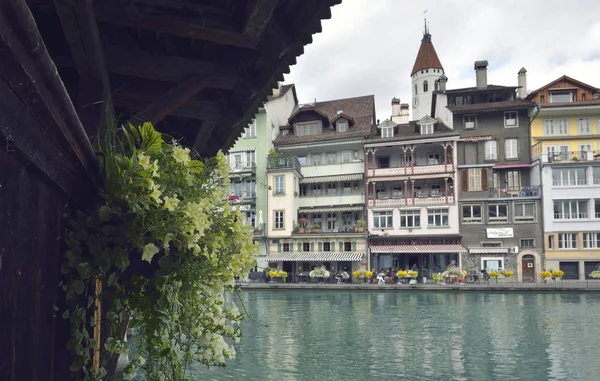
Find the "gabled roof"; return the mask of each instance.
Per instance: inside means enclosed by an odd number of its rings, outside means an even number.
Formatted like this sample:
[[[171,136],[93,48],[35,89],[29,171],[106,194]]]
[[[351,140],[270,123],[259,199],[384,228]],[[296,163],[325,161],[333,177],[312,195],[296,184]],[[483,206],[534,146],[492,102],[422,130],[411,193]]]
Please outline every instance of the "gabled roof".
[[[434,47],[431,41],[431,35],[427,33],[423,37],[413,68],[411,72],[411,76],[417,72],[421,70],[433,68],[438,69],[443,69],[442,65],[438,57]]]
[[[501,90],[513,91],[517,89],[519,87],[517,86],[507,86],[495,85],[489,84],[491,85],[487,85],[487,87],[483,88],[472,87],[455,89],[446,90],[445,93],[448,94],[454,94],[470,92],[481,92]]]
[[[561,81],[565,80],[571,82],[576,85],[580,87],[588,89],[592,92],[596,92],[600,91],[600,88],[595,87],[590,85],[574,79],[566,75],[564,75],[551,82],[532,92],[524,99],[528,100],[533,99],[539,92],[550,88]]]
[[[318,134],[306,136],[296,136],[291,133],[287,135],[279,135],[274,141],[274,145],[279,146],[300,143],[306,143],[355,137],[363,138],[369,135],[375,118],[375,106],[374,95],[364,96],[320,102],[317,102],[309,106],[305,106],[304,110],[319,110],[319,114],[323,114],[328,120],[333,119],[338,116],[337,112],[342,109],[344,114],[354,121],[354,125],[346,132],[338,132],[334,129],[328,128],[323,128],[322,132]],[[282,129],[291,129],[290,124],[279,128]],[[299,108],[290,119],[300,111]]]
[[[350,126],[352,126],[355,124],[353,118],[342,112],[342,113],[337,114],[334,118],[330,120],[331,124],[335,123],[338,119],[343,118],[347,119],[349,123]]]
[[[416,122],[417,125],[429,124],[434,123],[434,124],[439,122],[438,120],[430,116],[427,115],[425,116]]]
[[[277,95],[271,95],[267,97],[268,100],[272,100],[280,98],[286,95],[288,91],[292,90],[293,95],[295,100],[295,103],[298,103],[298,100],[296,92],[295,84],[290,84],[286,85],[281,85],[279,89],[279,94]]]
[[[288,122],[291,123],[293,122],[293,119],[301,113],[306,112],[313,112],[319,114],[323,119],[326,123],[323,124],[326,126],[329,124],[329,118],[327,114],[314,105],[303,105],[294,112],[292,114],[288,119]]]
[[[386,119],[375,127],[377,127],[377,129],[383,128],[396,127],[398,126],[398,124],[388,119]]]

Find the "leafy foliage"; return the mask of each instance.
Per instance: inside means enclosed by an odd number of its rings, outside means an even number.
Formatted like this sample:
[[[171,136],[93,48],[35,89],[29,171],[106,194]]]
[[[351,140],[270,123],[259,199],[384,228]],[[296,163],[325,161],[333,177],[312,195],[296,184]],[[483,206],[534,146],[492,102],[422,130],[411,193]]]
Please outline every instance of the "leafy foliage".
[[[232,209],[226,201],[228,185],[228,166],[222,153],[207,161],[193,160],[189,149],[165,141],[149,122],[139,127],[129,125],[120,132],[108,130],[100,146],[105,158],[106,188],[102,195],[103,203],[95,210],[77,212],[71,220],[66,240],[69,247],[62,270],[66,280],[61,284],[70,307],[62,316],[71,320],[73,335],[69,345],[75,356],[71,371],[82,372],[86,380],[102,379],[105,375],[106,357],[101,369],[95,373],[90,363],[95,343],[93,338],[95,287],[96,279],[103,281],[102,306],[109,328],[101,334],[107,338],[102,353],[117,354],[124,348],[122,327],[125,316],[133,316],[128,326],[136,328],[139,347],[125,373],[131,378],[140,366],[146,380],[186,380],[188,366],[195,361],[210,366],[225,366],[226,359],[234,356],[235,351],[225,340],[239,340],[239,326],[242,316],[233,303],[225,303],[224,292],[233,291],[234,277],[244,277],[254,263],[255,246],[239,212]]]

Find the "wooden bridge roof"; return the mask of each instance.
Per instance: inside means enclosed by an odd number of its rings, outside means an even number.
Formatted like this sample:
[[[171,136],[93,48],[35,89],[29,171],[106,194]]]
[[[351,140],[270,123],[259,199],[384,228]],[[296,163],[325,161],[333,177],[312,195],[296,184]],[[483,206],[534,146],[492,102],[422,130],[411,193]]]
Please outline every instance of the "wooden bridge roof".
[[[303,51],[304,45],[312,43],[312,34],[321,32],[321,20],[331,17],[330,8],[341,0],[37,0],[0,0],[9,3],[27,3],[44,43],[88,135],[93,137],[109,111],[121,121],[148,120],[154,122],[159,129],[194,147],[203,155],[213,155],[220,148],[229,148],[266,98]]]

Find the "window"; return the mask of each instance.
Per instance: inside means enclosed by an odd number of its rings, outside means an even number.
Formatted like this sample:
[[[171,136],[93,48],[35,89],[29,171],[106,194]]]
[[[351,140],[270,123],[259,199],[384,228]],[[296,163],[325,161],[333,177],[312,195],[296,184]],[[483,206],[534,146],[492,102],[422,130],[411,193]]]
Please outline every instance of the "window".
[[[420,227],[420,209],[410,209],[408,210],[400,210],[400,226],[405,228]]]
[[[428,92],[428,82],[426,79],[423,83],[423,90],[424,94],[426,92]]]
[[[545,119],[544,122],[544,130],[545,136],[562,136],[569,135],[569,127],[567,119]]]
[[[327,183],[326,186],[326,195],[329,196],[333,196],[337,194],[337,183]]]
[[[381,129],[381,137],[384,138],[390,138],[394,136],[394,127],[385,127]]]
[[[318,225],[320,229],[322,225],[322,217],[321,213],[313,213],[312,216],[312,224],[314,225]]]
[[[466,129],[472,129],[476,128],[476,116],[474,115],[466,115],[463,117],[464,127]]]
[[[553,235],[549,235],[548,238],[548,247],[549,249],[553,249],[554,247],[554,237]]]
[[[505,142],[505,159],[518,159],[519,155],[518,154],[518,139],[506,139]]]
[[[290,252],[290,243],[283,243],[282,251],[285,252]]]
[[[485,160],[496,160],[498,159],[497,154],[497,141],[495,140],[490,140],[485,142]]]
[[[481,168],[472,168],[468,169],[468,186],[469,184],[468,190],[471,191],[481,191],[482,189],[481,178]]]
[[[482,242],[481,245],[482,247],[487,248],[499,248],[503,245],[502,244],[501,242]]]
[[[305,136],[314,135],[320,133],[321,126],[320,122],[311,122],[313,123],[297,124],[295,125],[296,131],[296,136]]]
[[[276,195],[280,194],[284,194],[284,176],[282,175],[280,176],[275,176],[274,180],[275,184],[275,193]]]
[[[577,237],[578,233],[561,233],[563,234],[558,234],[558,248],[561,249],[577,249]]]
[[[331,231],[332,231],[336,228],[337,220],[337,213],[327,213],[327,229]]]
[[[587,94],[583,93],[585,94],[581,94],[581,101],[586,101],[587,99]]]
[[[310,250],[310,243],[305,242],[305,243],[302,244],[302,248],[303,252],[309,252]]]
[[[337,162],[337,153],[333,152],[329,152],[331,153],[327,153],[327,164],[336,164]]]
[[[338,132],[347,132],[348,130],[348,124],[345,120],[343,121],[338,121],[337,124]]]
[[[535,214],[534,203],[514,203],[514,217],[516,221],[535,221]]]
[[[545,97],[546,96],[542,95],[540,97],[540,103],[545,103]]]
[[[588,249],[591,248],[600,248],[600,233],[584,233],[583,236],[583,247]]]
[[[274,229],[284,229],[284,211],[282,210],[278,210],[274,211]]]
[[[341,152],[342,158],[342,163],[347,163],[352,161],[352,151],[348,150],[345,150]]]
[[[309,189],[307,184],[300,184],[299,187],[299,196],[307,196],[308,192],[308,188]]]
[[[332,251],[331,250],[331,242],[324,242],[323,245],[323,251],[328,252]]]
[[[246,154],[246,165],[245,163],[246,168],[252,168],[256,166],[256,152],[254,151],[248,151],[244,154]]]
[[[434,133],[434,131],[433,124],[425,124],[420,126],[420,131],[421,135],[429,135]]]
[[[555,186],[566,186],[587,185],[587,173],[586,168],[558,168],[554,167],[552,170],[553,184]]]
[[[554,220],[567,219],[584,219],[588,218],[588,200],[563,200],[561,201],[554,201]]]
[[[393,215],[392,211],[385,211],[383,212],[374,212],[373,215],[374,224],[374,228],[392,228],[393,226],[392,219],[393,221]]]
[[[437,208],[433,209],[428,209],[428,224],[431,228],[433,226],[438,227],[442,227],[449,226],[449,213],[447,208]]]
[[[487,257],[481,259],[481,268],[482,268],[489,272],[490,271],[496,271],[503,270],[504,268],[504,258],[500,257]]]
[[[388,156],[384,156],[386,157],[377,157],[377,164],[378,164],[377,168],[389,168],[390,166],[390,157]]]
[[[587,143],[583,144],[580,144],[579,148],[580,148],[579,156],[579,160],[587,160],[587,153],[590,152],[590,154],[593,150],[592,145],[593,144]]]
[[[535,239],[531,238],[523,238],[525,239],[520,239],[520,247],[523,248],[535,248]]]
[[[304,154],[303,156],[299,156],[297,157],[298,161],[301,166],[306,166],[307,164],[307,158]]]
[[[591,118],[587,117],[589,118],[579,118],[577,119],[578,131],[580,135],[588,135],[592,134],[591,119]]]
[[[414,84],[414,95],[418,95],[417,94],[418,87],[417,84]]]
[[[245,130],[244,135],[245,139],[246,138],[256,137],[256,120],[253,120],[252,123],[251,122]]]
[[[507,171],[506,174],[506,180],[507,186],[509,191],[519,191],[520,189],[520,172],[515,170],[511,170],[513,171]]]
[[[504,112],[504,126],[507,127],[518,127],[518,116],[517,112],[514,111]]]
[[[481,205],[476,204],[478,205],[463,205],[462,210],[463,216],[462,218],[464,223],[478,223],[482,222],[481,209]]]
[[[322,162],[322,155],[320,154],[313,154],[312,156],[311,154],[311,159],[312,165],[320,165]]]
[[[572,95],[573,95],[571,91],[554,91],[550,92],[550,103],[571,102],[573,101]]]
[[[321,195],[321,184],[311,184],[311,195],[316,197]]]
[[[492,204],[488,205],[488,217],[490,221],[494,221],[495,222],[500,221],[505,222],[508,220],[507,207],[508,209],[507,204]]]
[[[349,252],[352,251],[352,243],[350,242],[344,242],[344,250],[345,252]]]

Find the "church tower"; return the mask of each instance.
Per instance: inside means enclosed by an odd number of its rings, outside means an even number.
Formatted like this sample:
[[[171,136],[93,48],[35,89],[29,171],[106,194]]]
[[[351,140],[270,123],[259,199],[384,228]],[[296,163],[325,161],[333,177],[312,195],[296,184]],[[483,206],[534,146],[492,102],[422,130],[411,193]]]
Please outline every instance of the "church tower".
[[[426,19],[425,20],[424,33],[418,53],[411,73],[412,95],[412,120],[419,120],[425,116],[430,116],[432,113],[432,107],[433,91],[439,90],[439,79],[444,74],[444,70],[439,59],[432,43]]]

